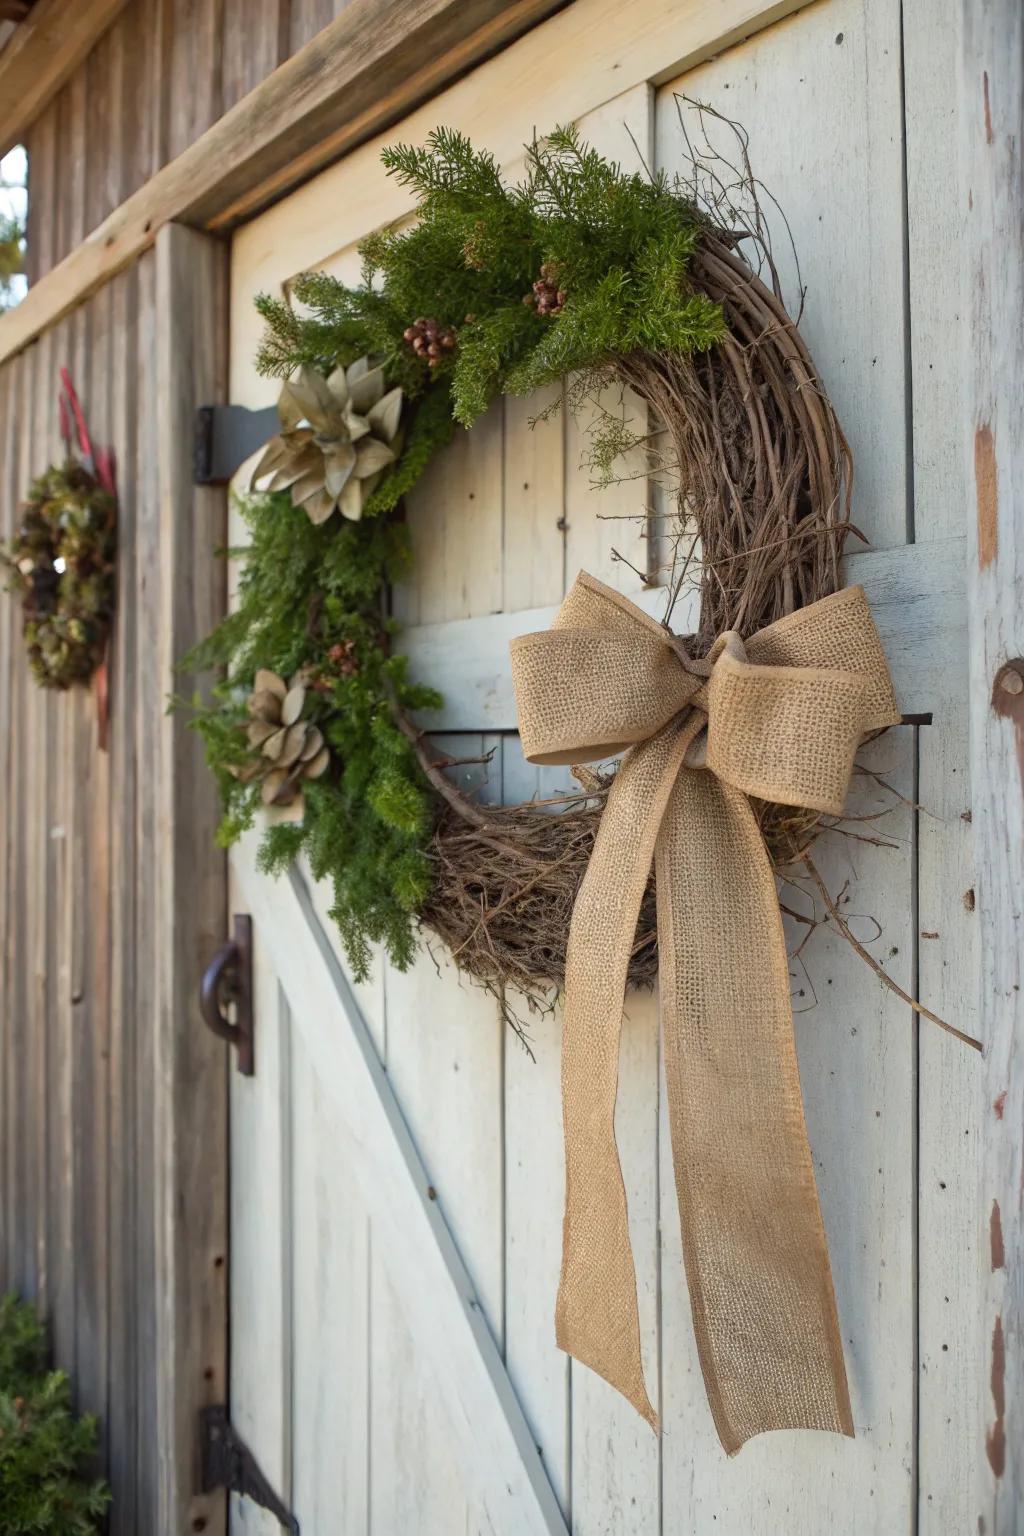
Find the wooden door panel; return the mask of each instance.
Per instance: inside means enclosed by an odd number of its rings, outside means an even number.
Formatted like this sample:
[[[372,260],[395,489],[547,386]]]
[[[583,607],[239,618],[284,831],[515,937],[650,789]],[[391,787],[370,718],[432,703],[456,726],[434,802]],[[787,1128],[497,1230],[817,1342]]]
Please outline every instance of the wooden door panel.
[[[405,977],[380,960],[357,1001],[512,1383],[560,1506],[574,1532],[739,1531],[910,1531],[915,1517],[915,1395],[934,1440],[921,1457],[920,1527],[938,1532],[973,1525],[973,1485],[958,1449],[979,1371],[969,1358],[943,1389],[963,1394],[950,1413],[917,1369],[918,1325],[940,1371],[950,1306],[935,1295],[971,1297],[973,1186],[968,1143],[976,1105],[967,1053],[917,1023],[841,940],[819,930],[791,969],[802,1080],[853,1392],[856,1441],[797,1433],[762,1437],[729,1463],[713,1434],[693,1344],[662,1102],[655,998],[628,1000],[617,1118],[634,1240],[648,1381],[665,1417],[660,1443],[604,1383],[554,1349],[552,1313],[560,1250],[562,1185],[557,1013],[532,1021],[533,1061],[500,1029],[492,1002],[459,977],[444,953],[424,953]],[[734,27],[763,28],[769,12],[752,4],[675,6],[647,0],[625,13],[602,0],[581,0],[386,135],[417,140],[438,121],[464,128],[513,167],[525,136],[574,114],[586,138],[616,159],[684,169],[677,94],[708,100],[749,131],[754,166],[789,217],[807,291],[803,329],[849,435],[857,464],[855,519],[876,547],[848,560],[847,580],[864,580],[875,607],[904,709],[935,714],[935,726],[893,731],[871,748],[868,764],[903,800],[862,775],[851,799],[853,813],[885,818],[822,841],[815,858],[859,935],[894,977],[966,1028],[971,952],[963,721],[951,659],[964,647],[963,542],[948,510],[931,521],[913,497],[918,460],[941,466],[936,423],[911,386],[907,314],[936,274],[907,265],[900,20],[896,0],[827,0],[702,64]],[[643,583],[657,573],[656,494],[640,477],[598,493],[590,484],[580,426],[555,419],[530,432],[531,402],[505,401],[434,466],[409,502],[417,572],[395,600],[415,670],[446,693],[445,707],[424,724],[496,748],[484,793],[511,803],[567,780],[522,762],[506,663],[508,636],[543,625],[582,566],[661,615],[661,595]],[[366,1419],[337,1428],[368,1456],[368,1530],[517,1530],[481,1488],[456,1407],[438,1411],[439,1365],[424,1314],[411,1312],[392,1233],[377,1228],[381,1185],[358,1125],[349,1127],[367,1220],[361,1239],[305,1232],[290,1283],[305,1326],[328,1301],[305,1271],[326,1265],[331,1293],[366,1286]],[[408,210],[407,196],[379,171],[379,141],[363,147],[234,237],[232,399],[267,404],[275,385],[254,378],[252,295],[314,265],[353,277],[359,237]],[[320,1084],[335,1146],[344,1130],[326,1036],[317,1025],[292,1071],[292,1116]],[[292,1351],[293,1424],[311,1413],[304,1392],[323,1393],[313,1333]],[[240,883],[272,924],[292,903],[255,876],[246,850],[235,860]],[[291,974],[291,1038],[321,983]],[[314,1475],[296,1460],[294,1487],[305,1508],[330,1509]],[[341,958],[324,890],[308,893],[335,965]],[[945,1203],[916,1161],[927,1156],[956,1186]],[[795,280],[779,215],[768,205],[784,278]],[[305,1219],[341,1226],[322,1187]],[[319,1110],[304,1129],[303,1167],[314,1166]],[[913,808],[925,788],[941,808],[936,819]],[[920,934],[956,929],[940,952]],[[807,891],[789,890],[787,902],[809,911]],[[307,1194],[292,1181],[293,1221]],[[918,1269],[934,1294],[918,1301]]]

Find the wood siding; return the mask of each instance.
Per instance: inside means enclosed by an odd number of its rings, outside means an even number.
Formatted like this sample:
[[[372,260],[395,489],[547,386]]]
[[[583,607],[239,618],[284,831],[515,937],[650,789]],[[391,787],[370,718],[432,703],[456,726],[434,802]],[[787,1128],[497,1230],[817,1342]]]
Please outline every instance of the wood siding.
[[[97,444],[114,445],[120,492],[117,616],[110,652],[110,752],[100,752],[91,692],[47,693],[33,683],[25,661],[19,605],[5,598],[0,609],[0,721],[6,804],[0,823],[0,1030],[0,1284],[32,1299],[51,1326],[54,1361],[71,1373],[77,1406],[99,1416],[102,1463],[117,1491],[110,1526],[115,1536],[188,1529],[187,1519],[209,1518],[218,1501],[187,1502],[195,1485],[195,1411],[201,1400],[222,1400],[225,1387],[225,1051],[202,1027],[194,1001],[198,974],[225,933],[224,863],[210,850],[216,803],[195,737],[165,712],[176,660],[222,608],[224,573],[207,555],[223,539],[223,493],[193,491],[190,482],[192,396],[214,390],[223,361],[223,250],[195,232],[168,228],[154,251],[0,372],[0,537],[9,535],[30,479],[61,454],[56,408],[59,367],[69,366]]]
[[[199,136],[345,7],[346,0],[224,0],[219,4],[197,4],[195,0],[132,0],[74,75],[35,122],[25,139],[29,158],[28,274],[31,283],[49,271],[112,211]]]

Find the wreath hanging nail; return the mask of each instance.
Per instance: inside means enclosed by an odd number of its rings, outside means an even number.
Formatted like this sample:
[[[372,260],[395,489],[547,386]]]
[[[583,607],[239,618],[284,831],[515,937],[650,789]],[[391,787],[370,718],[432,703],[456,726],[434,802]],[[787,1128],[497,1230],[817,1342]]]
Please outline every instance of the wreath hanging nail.
[[[32,674],[43,687],[65,690],[77,684],[88,684],[104,667],[115,596],[116,500],[111,461],[106,454],[96,461],[81,409],[66,370],[62,370],[61,420],[66,452],[62,463],[52,465],[32,483],[14,536],[0,548],[0,562],[8,569],[7,591],[21,598],[24,636]],[[70,422],[73,417],[78,431],[78,454],[72,448]]]

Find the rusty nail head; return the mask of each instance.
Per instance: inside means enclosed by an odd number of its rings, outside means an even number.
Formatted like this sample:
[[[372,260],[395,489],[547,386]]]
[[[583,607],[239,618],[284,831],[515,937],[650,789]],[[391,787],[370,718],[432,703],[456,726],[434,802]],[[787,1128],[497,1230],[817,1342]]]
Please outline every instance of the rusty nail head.
[[[1018,666],[1011,663],[1002,668],[999,677],[999,684],[1002,690],[1014,696],[1020,695],[1024,690],[1024,678]]]

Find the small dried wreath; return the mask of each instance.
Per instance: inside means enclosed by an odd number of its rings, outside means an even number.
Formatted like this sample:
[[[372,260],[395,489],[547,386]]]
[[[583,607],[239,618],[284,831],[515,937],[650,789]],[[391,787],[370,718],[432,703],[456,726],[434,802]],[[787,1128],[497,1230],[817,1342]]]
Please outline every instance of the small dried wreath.
[[[31,486],[16,534],[0,551],[0,559],[10,572],[6,590],[21,597],[24,635],[32,674],[43,687],[62,689],[89,682],[103,662],[115,601],[115,497],[85,465],[70,456],[65,463],[51,465]]]

